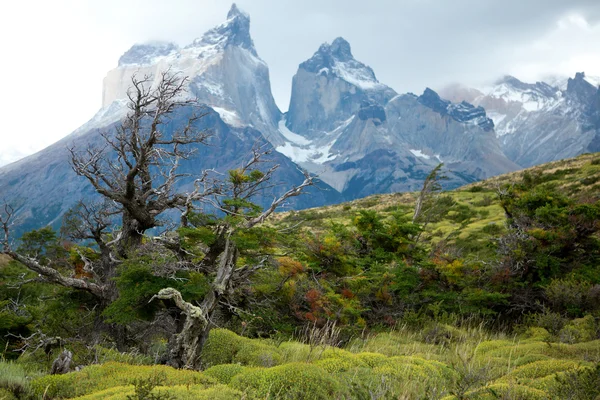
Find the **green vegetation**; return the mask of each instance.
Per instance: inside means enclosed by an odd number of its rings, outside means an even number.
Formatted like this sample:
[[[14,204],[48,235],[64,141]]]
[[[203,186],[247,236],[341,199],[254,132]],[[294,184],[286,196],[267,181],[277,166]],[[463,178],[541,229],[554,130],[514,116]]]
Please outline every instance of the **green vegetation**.
[[[202,268],[219,238],[219,226],[239,227],[262,211],[249,202],[230,201],[224,205],[238,211],[223,218],[191,213],[188,224],[171,237],[185,256],[166,252],[149,239],[120,262],[111,281],[119,297],[102,306],[88,293],[39,281],[34,273],[5,257],[0,259],[0,341],[4,355],[0,367],[0,398],[217,399],[593,399],[600,396],[600,168],[599,155],[585,155],[484,181],[450,192],[431,191],[421,202],[422,212],[414,219],[414,207],[420,194],[410,193],[375,196],[340,205],[272,215],[264,225],[232,230],[227,240],[235,245],[235,280],[223,289],[215,283],[218,272]],[[167,286],[178,291],[187,305],[199,305],[214,291],[225,290],[209,315],[213,328],[201,348],[199,372],[160,365],[173,358],[173,339],[194,310],[183,312],[173,298],[153,297]],[[98,256],[93,246],[68,243],[48,228],[25,235],[19,250],[71,276],[87,277],[83,262]],[[47,375],[54,360],[64,348],[73,352],[73,364],[84,368],[62,375]],[[261,177],[233,172],[229,179],[250,182]]]

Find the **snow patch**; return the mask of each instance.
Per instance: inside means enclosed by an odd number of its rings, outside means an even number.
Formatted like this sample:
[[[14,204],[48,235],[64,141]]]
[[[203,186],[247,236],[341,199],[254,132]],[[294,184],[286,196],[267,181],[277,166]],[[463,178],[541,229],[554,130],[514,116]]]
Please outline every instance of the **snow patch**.
[[[120,120],[125,117],[128,111],[128,106],[127,108],[128,101],[125,99],[117,99],[107,106],[102,108],[87,122],[72,133],[75,135],[80,135],[88,132],[94,129],[99,129],[104,128],[115,122]]]
[[[224,122],[232,126],[238,127],[243,126],[243,124],[236,112],[225,109],[226,108],[212,106],[211,108],[216,111]]]
[[[421,150],[409,149],[410,152],[417,157],[423,158],[429,160],[431,157],[422,152]]]
[[[294,144],[302,146],[310,145],[312,142],[302,136],[292,132],[287,127],[285,118],[280,120],[278,124],[279,132],[283,135],[285,139]]]
[[[325,132],[325,137],[336,134],[331,140],[324,144],[317,145],[315,142],[308,139],[289,130],[285,125],[285,118],[279,121],[278,127],[281,134],[287,141],[284,145],[276,147],[276,150],[289,158],[296,163],[304,163],[309,162],[317,164],[322,164],[335,159],[337,155],[331,153],[331,149],[335,143],[339,134],[352,121],[353,117],[351,117],[334,130],[330,132]]]
[[[345,81],[364,90],[369,90],[385,88],[385,85],[379,83],[370,69],[354,60],[346,62],[336,61],[333,67],[333,70],[335,74]]]
[[[587,76],[587,74],[584,78],[587,82],[591,84],[597,88],[600,86],[600,76]]]

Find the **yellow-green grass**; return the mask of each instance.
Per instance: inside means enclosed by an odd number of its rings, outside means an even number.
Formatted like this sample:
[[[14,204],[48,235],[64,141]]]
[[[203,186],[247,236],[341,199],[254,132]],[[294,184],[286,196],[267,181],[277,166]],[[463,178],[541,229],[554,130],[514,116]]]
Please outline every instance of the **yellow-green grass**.
[[[481,329],[455,329],[460,340],[451,341],[440,346],[422,342],[422,333],[403,329],[372,335],[364,339],[356,339],[344,349],[324,346],[312,346],[292,341],[277,343],[272,341],[244,338],[226,330],[216,329],[209,339],[209,348],[205,355],[214,365],[202,372],[179,370],[164,366],[142,366],[111,362],[87,367],[80,371],[58,376],[46,376],[32,380],[31,386],[38,397],[46,393],[46,398],[124,399],[135,394],[134,382],[161,377],[159,385],[152,392],[158,395],[164,393],[175,399],[306,399],[341,399],[358,398],[369,393],[381,395],[385,398],[412,398],[453,399],[452,395],[461,392],[472,399],[503,398],[552,399],[559,381],[555,377],[578,368],[589,367],[600,361],[600,341],[596,340],[574,344],[554,343],[542,335],[531,335],[509,338],[501,334],[490,334]],[[275,356],[281,364],[272,366],[259,366],[260,360],[271,359]],[[219,357],[217,353],[224,349],[232,350]],[[239,352],[253,355],[249,357],[241,357]]]

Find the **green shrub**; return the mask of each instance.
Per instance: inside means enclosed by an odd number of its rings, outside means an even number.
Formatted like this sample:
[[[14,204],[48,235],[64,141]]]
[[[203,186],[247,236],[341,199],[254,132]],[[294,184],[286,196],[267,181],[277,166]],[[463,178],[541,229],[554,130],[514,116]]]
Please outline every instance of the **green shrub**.
[[[486,190],[483,186],[476,185],[478,186],[473,186],[468,189],[469,192],[474,193],[482,192]]]
[[[257,369],[244,372],[234,377],[231,382],[231,386],[247,394],[252,398],[261,399],[315,400],[335,398],[341,390],[339,383],[324,370],[315,365],[300,363],[291,363],[267,369]]]
[[[557,399],[563,399],[579,400],[596,399],[600,396],[600,364],[598,364],[592,368],[581,368],[574,371],[568,371],[563,374],[556,376],[556,385],[553,393]]]
[[[573,320],[563,327],[559,334],[560,341],[566,343],[575,343],[591,341],[597,338],[597,329],[595,320],[593,316],[587,314],[587,316]]]
[[[218,383],[213,379],[195,371],[179,370],[169,367],[160,365],[146,366],[133,366],[120,363],[110,362],[105,364],[88,366],[79,371],[61,375],[46,375],[30,382],[35,395],[41,396],[44,392],[49,397],[73,397],[91,393],[116,386],[130,385],[135,379],[148,379],[159,374],[164,374],[164,386],[193,384],[209,386]]]
[[[491,222],[484,226],[482,229],[483,232],[490,235],[495,235],[499,234],[503,231],[503,227],[493,222]]]
[[[512,381],[519,382],[521,384],[526,384],[532,380],[572,369],[578,368],[581,364],[580,362],[569,360],[563,360],[552,359],[548,360],[542,360],[533,362],[514,369],[514,370],[509,373],[499,380],[499,382],[508,382]]]
[[[356,359],[357,358],[367,365],[368,367],[372,368],[384,364],[388,358],[382,354],[378,353],[362,352],[355,355]]]
[[[14,394],[13,392],[7,389],[1,388],[0,389],[0,400],[18,400],[18,399]]]
[[[588,296],[592,285],[588,282],[582,282],[572,279],[553,279],[544,290],[546,296],[554,311],[561,312],[565,312],[572,316],[581,316],[587,305]]]
[[[548,395],[546,392],[533,388],[516,384],[509,384],[499,383],[475,390],[468,393],[466,399],[489,400],[503,399],[520,400],[548,400]],[[455,399],[456,397],[443,398],[446,400]]]
[[[238,400],[242,399],[242,393],[225,385],[216,385],[209,388],[199,385],[177,385],[173,386],[160,386],[155,388],[156,392],[168,397],[169,399],[178,400]],[[78,400],[128,400],[128,396],[131,396],[134,392],[133,386],[120,386],[111,388],[96,392],[91,394],[75,398]]]
[[[550,340],[552,336],[548,331],[547,329],[539,327],[530,327],[525,331],[524,336],[525,338],[536,339],[541,341],[545,341]]]
[[[426,343],[434,344],[439,345],[446,345],[450,343],[459,342],[464,341],[466,337],[466,333],[455,327],[445,324],[435,323],[425,328],[422,332],[422,340]]]
[[[234,357],[239,350],[242,338],[229,330],[223,329],[212,329],[209,334],[209,336],[202,350],[202,359],[204,367],[207,368],[216,365],[233,363]]]
[[[244,338],[239,341],[240,346],[238,351],[233,358],[233,362],[245,365],[264,367],[270,367],[281,364],[283,359],[277,348],[261,343],[256,340],[252,340]]]
[[[221,365],[216,365],[205,370],[203,373],[208,376],[214,378],[219,382],[223,384],[229,384],[232,378],[237,375],[248,369],[248,367],[243,366],[239,364],[219,364]]]

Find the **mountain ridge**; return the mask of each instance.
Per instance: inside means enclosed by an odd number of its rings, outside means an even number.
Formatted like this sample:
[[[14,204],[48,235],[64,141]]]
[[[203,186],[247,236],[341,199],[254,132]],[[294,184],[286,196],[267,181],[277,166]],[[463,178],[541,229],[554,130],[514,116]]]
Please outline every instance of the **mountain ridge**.
[[[196,172],[201,168],[233,168],[251,148],[251,141],[272,147],[276,152],[275,160],[284,167],[281,182],[292,185],[300,178],[299,167],[319,176],[328,193],[297,202],[295,208],[362,197],[376,193],[417,190],[433,167],[443,161],[448,177],[445,186],[451,188],[521,168],[524,164],[518,150],[507,150],[507,141],[528,139],[528,135],[508,135],[507,119],[518,121],[524,110],[537,111],[551,104],[592,102],[592,106],[576,108],[573,120],[559,116],[554,120],[567,125],[585,119],[588,145],[600,147],[600,136],[592,137],[600,122],[600,114],[593,105],[600,102],[600,95],[593,93],[584,73],[564,83],[564,90],[545,83],[527,84],[509,75],[498,81],[495,89],[486,94],[476,89],[466,90],[460,95],[426,88],[421,95],[401,94],[378,80],[373,69],[353,56],[350,43],[341,37],[321,45],[311,57],[300,63],[292,81],[292,92],[287,113],[282,113],[273,99],[267,64],[258,56],[250,33],[250,16],[233,4],[224,22],[209,30],[186,46],[181,47],[169,42],[152,42],[134,45],[121,56],[115,68],[108,72],[103,82],[103,107],[92,119],[65,138],[40,152],[0,169],[0,195],[25,205],[27,187],[36,198],[20,212],[29,222],[40,217],[40,224],[56,223],[75,197],[88,197],[92,192],[70,171],[64,146],[98,144],[98,131],[111,131],[127,111],[127,91],[132,77],[152,76],[151,85],[165,72],[187,74],[187,99],[195,99],[212,110],[207,121],[215,125],[220,136],[212,154],[205,154],[206,158],[185,167]],[[576,153],[581,140],[570,147],[562,146],[558,155]],[[222,160],[215,156],[220,151],[227,151]],[[531,147],[525,155],[537,151]]]

